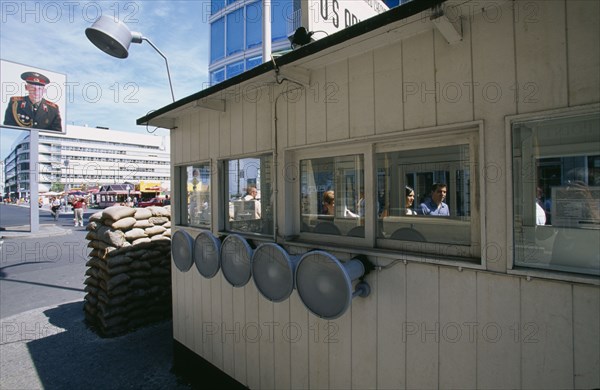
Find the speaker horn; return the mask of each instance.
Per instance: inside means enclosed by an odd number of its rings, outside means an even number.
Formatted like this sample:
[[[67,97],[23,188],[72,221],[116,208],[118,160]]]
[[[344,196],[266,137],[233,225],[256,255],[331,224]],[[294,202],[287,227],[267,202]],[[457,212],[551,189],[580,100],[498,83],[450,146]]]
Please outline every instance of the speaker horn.
[[[326,252],[317,250],[305,253],[301,258],[297,267],[296,276],[296,285],[301,301],[315,315],[324,319],[336,319],[343,315],[350,305],[353,298],[357,296],[364,297],[370,295],[370,286],[362,280],[356,285],[356,291],[352,291],[352,282],[363,277],[373,268],[364,255],[354,258],[346,262],[341,262],[334,256]]]
[[[194,238],[185,230],[177,230],[173,235],[171,241],[171,250],[173,259],[176,266],[181,272],[187,272],[191,268],[193,261]]]
[[[280,246],[274,243],[266,243],[260,245],[255,251],[252,257],[252,274],[255,285],[261,294],[270,301],[275,302],[282,302],[290,296],[295,286],[295,271],[301,256],[291,256]]]
[[[202,276],[206,278],[211,278],[215,276],[219,270],[220,266],[220,256],[221,244],[220,240],[209,231],[201,231],[194,241],[194,252],[193,257],[196,267]]]
[[[244,238],[235,234],[231,234],[225,238],[221,246],[221,267],[225,278],[233,287],[241,287],[247,284],[251,276],[251,259],[253,254],[253,250]]]

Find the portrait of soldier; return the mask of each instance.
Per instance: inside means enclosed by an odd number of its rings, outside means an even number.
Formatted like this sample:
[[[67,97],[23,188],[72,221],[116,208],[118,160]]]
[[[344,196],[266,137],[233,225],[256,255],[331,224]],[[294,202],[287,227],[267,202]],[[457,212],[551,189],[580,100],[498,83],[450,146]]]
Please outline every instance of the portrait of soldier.
[[[50,81],[47,77],[42,74],[35,72],[26,72],[21,74],[21,78],[26,82],[25,88],[28,92],[28,96],[17,96],[11,97],[5,114],[4,125],[62,131],[61,117],[58,105],[45,99],[44,96],[46,86]]]

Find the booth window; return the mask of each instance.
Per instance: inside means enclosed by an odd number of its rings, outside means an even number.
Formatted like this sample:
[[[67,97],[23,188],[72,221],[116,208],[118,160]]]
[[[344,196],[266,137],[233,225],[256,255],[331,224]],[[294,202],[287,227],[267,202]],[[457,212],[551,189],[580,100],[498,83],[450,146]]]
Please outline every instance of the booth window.
[[[396,250],[471,261],[481,258],[480,212],[478,202],[479,172],[477,168],[480,127],[458,128],[445,128],[445,133],[416,132],[378,142],[359,142],[326,150],[320,147],[294,151],[293,159],[297,162],[299,178],[295,186],[298,215],[294,225],[302,240],[331,242],[331,236],[337,236],[336,242],[356,246]]]
[[[274,225],[272,201],[273,185],[273,160],[272,155],[263,155],[261,156],[227,160],[223,161],[224,181],[225,227],[227,231],[252,234],[269,235],[273,234]]]
[[[210,229],[211,225],[211,199],[210,194],[211,172],[209,163],[200,164],[178,167],[180,178],[180,190],[181,198],[179,209],[181,215],[180,222],[183,225]]]
[[[600,275],[600,254],[598,247],[600,234],[600,113],[586,115],[517,122],[512,123],[513,208],[514,266]]]
[[[367,210],[366,206],[364,188],[364,155],[351,155],[308,159],[300,161],[300,199],[301,221],[300,232],[359,237],[365,237],[364,221]]]
[[[472,243],[472,226],[471,222],[473,197],[472,190],[472,174],[474,162],[471,146],[467,143],[445,146],[403,150],[392,150],[376,154],[376,177],[378,213],[376,230],[379,246],[395,248],[401,241],[413,243],[411,248],[418,251],[437,252],[448,246],[468,248]],[[468,253],[451,253],[469,257]],[[415,247],[415,243],[419,243],[419,247]]]

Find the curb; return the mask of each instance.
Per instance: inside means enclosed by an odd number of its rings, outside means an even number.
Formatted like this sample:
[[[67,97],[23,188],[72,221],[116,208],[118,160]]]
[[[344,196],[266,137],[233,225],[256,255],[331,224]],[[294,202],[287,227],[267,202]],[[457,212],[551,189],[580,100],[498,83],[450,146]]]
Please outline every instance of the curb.
[[[68,229],[64,229],[53,225],[40,225],[40,231],[36,232],[32,232],[25,229],[30,229],[30,225],[26,225],[22,226],[11,226],[2,229],[11,229],[9,230],[0,230],[0,239],[27,238],[40,238],[60,236],[72,234],[72,230]]]

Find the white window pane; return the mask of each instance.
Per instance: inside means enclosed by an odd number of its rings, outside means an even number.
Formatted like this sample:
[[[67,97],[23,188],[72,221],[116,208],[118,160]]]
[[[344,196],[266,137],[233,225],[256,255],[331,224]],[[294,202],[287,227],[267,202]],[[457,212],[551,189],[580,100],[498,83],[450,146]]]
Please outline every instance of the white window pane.
[[[272,155],[264,155],[258,157],[230,160],[224,161],[225,175],[225,191],[224,195],[226,207],[224,218],[227,231],[269,235],[273,235],[272,187],[273,183],[272,164]]]
[[[600,115],[593,115],[514,123],[512,131],[514,216],[514,264],[520,266],[600,275],[600,254],[598,247],[600,234]]]
[[[300,161],[301,179],[300,190],[301,232],[359,237],[365,237],[364,222],[367,208],[364,197],[364,159],[362,155],[348,155],[350,156],[328,157]]]
[[[400,151],[377,154],[378,219],[377,232],[379,238],[395,240],[464,245],[471,245],[471,160],[468,144],[442,147]]]
[[[182,184],[181,194],[183,195],[180,211],[182,215],[181,221],[189,226],[206,228],[210,228],[211,224],[211,209],[210,186],[211,181],[210,164],[207,163],[188,166],[184,167],[180,167],[182,178],[181,182]]]

